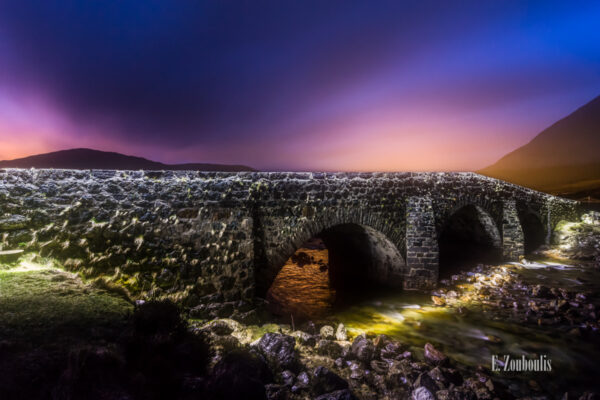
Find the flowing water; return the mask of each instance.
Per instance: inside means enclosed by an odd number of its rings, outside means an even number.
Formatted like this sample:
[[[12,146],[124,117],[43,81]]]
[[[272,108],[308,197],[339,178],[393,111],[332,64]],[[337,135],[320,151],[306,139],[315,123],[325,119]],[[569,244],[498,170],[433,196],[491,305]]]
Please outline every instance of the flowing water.
[[[516,372],[495,372],[495,378],[505,384],[515,393],[528,393],[538,385],[560,398],[565,391],[576,389],[600,389],[596,373],[600,358],[600,349],[597,332],[582,336],[577,329],[567,324],[540,325],[527,321],[522,308],[519,312],[511,306],[469,295],[470,290],[482,285],[477,281],[460,285],[462,295],[449,305],[437,306],[432,302],[431,293],[399,291],[375,294],[367,300],[339,309],[331,306],[336,294],[327,290],[327,272],[315,267],[318,263],[296,267],[291,262],[278,278],[272,290],[277,295],[282,313],[294,313],[294,305],[302,304],[301,313],[318,319],[344,323],[350,334],[385,334],[405,344],[415,353],[420,353],[425,343],[430,342],[459,363],[461,368],[470,368],[479,365],[491,368],[492,355],[534,358],[544,355],[552,362],[552,371],[520,373]],[[574,292],[598,293],[600,288],[600,272],[596,269],[582,266],[572,262],[547,260],[538,262],[503,266],[494,270],[495,277],[486,281],[482,274],[469,273],[492,286],[494,281],[511,275],[523,283],[522,288],[506,294],[506,298],[517,299],[527,304],[530,295],[526,288],[539,283],[552,288],[561,288]],[[286,308],[285,304],[292,304],[292,308]],[[588,299],[585,303],[596,301]]]

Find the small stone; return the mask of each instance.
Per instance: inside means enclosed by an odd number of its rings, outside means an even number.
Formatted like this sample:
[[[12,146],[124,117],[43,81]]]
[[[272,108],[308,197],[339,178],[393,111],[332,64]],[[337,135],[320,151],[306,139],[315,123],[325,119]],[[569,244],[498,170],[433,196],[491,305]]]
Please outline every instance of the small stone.
[[[292,372],[288,370],[284,370],[281,374],[282,381],[284,385],[288,386],[292,386],[296,377],[293,372]]]
[[[414,400],[435,400],[435,396],[426,388],[422,386],[414,390],[411,395],[411,399]]]

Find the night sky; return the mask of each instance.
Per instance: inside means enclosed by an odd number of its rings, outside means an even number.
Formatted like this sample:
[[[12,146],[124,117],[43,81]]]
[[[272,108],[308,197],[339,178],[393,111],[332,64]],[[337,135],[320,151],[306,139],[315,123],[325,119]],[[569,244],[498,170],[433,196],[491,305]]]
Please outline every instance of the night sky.
[[[486,166],[532,138],[544,128],[600,94],[600,2],[428,1],[213,1],[0,1],[0,160],[68,148],[85,147],[122,152],[169,163],[186,162],[242,163],[261,169],[286,170],[472,170]]]

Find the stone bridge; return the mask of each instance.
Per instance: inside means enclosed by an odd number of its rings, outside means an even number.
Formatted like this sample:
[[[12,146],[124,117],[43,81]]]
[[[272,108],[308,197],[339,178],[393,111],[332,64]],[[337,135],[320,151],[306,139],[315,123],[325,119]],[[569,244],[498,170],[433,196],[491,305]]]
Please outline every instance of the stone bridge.
[[[72,270],[125,287],[133,297],[168,297],[190,306],[205,304],[213,315],[225,316],[256,295],[263,296],[287,259],[307,240],[316,236],[322,238],[330,251],[330,274],[364,274],[372,283],[408,289],[428,288],[436,284],[440,273],[440,259],[456,239],[480,241],[506,260],[516,260],[525,252],[550,241],[553,228],[560,220],[577,218],[578,203],[472,173],[223,173],[175,171],[102,171],[0,169],[0,236],[3,250],[20,248],[38,251],[44,256],[57,258]],[[222,304],[232,304],[225,312]]]

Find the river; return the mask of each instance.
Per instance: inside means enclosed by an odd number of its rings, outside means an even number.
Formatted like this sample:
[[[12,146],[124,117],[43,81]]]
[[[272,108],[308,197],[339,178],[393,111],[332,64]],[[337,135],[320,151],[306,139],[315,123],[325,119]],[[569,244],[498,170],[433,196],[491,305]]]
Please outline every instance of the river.
[[[597,391],[600,387],[596,374],[600,352],[596,313],[599,309],[600,273],[597,269],[569,260],[558,260],[541,257],[532,262],[480,267],[454,276],[454,280],[442,282],[439,289],[435,291],[437,304],[432,299],[432,293],[399,291],[387,292],[378,291],[365,300],[341,307],[335,306],[335,291],[330,288],[326,267],[327,250],[300,249],[313,258],[313,262],[300,266],[289,260],[270,291],[270,298],[279,314],[294,314],[298,320],[305,318],[321,321],[343,323],[351,334],[384,334],[406,345],[415,354],[421,353],[425,343],[430,342],[459,363],[458,368],[475,368],[480,365],[491,369],[492,355],[532,359],[544,356],[551,361],[552,371],[522,373],[501,371],[495,372],[495,378],[506,385],[512,393],[520,395],[534,393],[542,387],[545,392],[555,393],[559,399],[565,391],[576,388],[584,388]],[[532,292],[537,285],[549,293]]]

